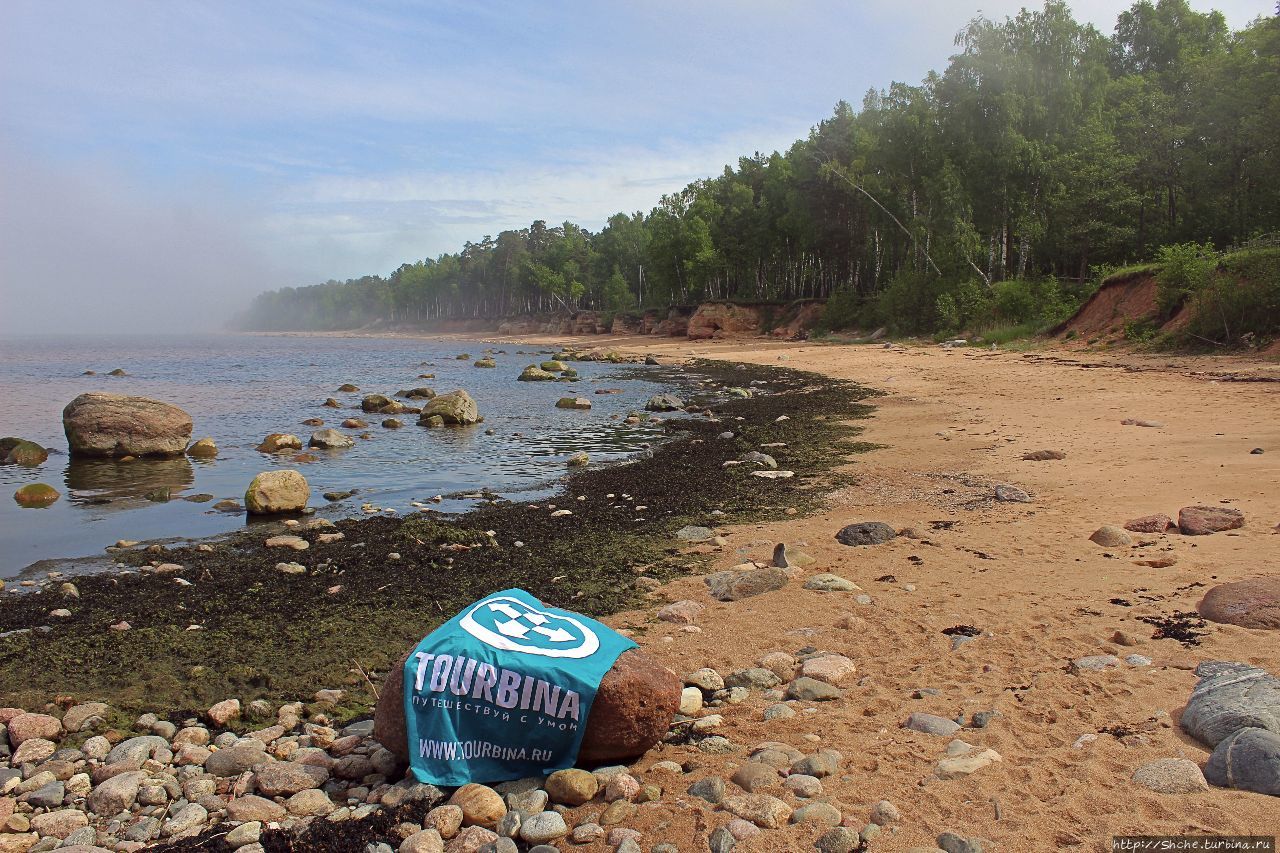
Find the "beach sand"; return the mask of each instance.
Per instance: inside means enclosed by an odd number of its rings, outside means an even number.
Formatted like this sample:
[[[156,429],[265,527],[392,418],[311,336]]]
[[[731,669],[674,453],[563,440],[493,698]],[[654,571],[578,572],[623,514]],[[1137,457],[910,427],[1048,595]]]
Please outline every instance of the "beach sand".
[[[812,646],[854,659],[860,677],[843,698],[785,720],[763,721],[764,698],[718,709],[738,753],[707,756],[691,746],[669,746],[645,756],[641,771],[660,760],[693,761],[700,769],[677,779],[644,772],[644,780],[684,787],[704,775],[729,776],[759,741],[784,741],[808,753],[825,746],[844,753],[841,772],[824,780],[824,795],[861,829],[873,803],[888,798],[903,816],[871,846],[879,851],[931,847],[941,831],[990,839],[1003,851],[1109,850],[1112,835],[1280,834],[1280,800],[1223,788],[1195,794],[1157,794],[1132,781],[1134,770],[1152,760],[1185,757],[1202,766],[1210,753],[1176,726],[1202,660],[1241,660],[1280,672],[1280,634],[1210,623],[1199,646],[1152,638],[1154,628],[1140,619],[1192,610],[1211,585],[1274,572],[1280,544],[1280,387],[1272,382],[1222,381],[1222,375],[1280,378],[1276,363],[1207,358],[792,343],[589,338],[569,341],[574,347],[614,347],[670,360],[698,357],[793,367],[853,380],[883,392],[861,438],[883,447],[854,457],[832,447],[832,467],[854,475],[819,515],[725,530],[730,545],[714,557],[713,569],[769,559],[774,542],[786,542],[817,560],[800,574],[831,572],[852,580],[874,599],[871,606],[856,605],[851,594],[807,591],[797,579],[784,589],[733,603],[716,602],[697,576],[679,580],[657,591],[657,601],[691,599],[706,605],[694,634],[656,620],[653,610],[624,612],[607,620],[616,627],[636,628],[640,645],[680,674],[708,666],[723,672],[754,665],[764,654]],[[1134,534],[1132,547],[1102,548],[1088,539],[1098,527],[1196,504],[1231,505],[1246,514],[1245,528],[1216,535]],[[912,711],[969,718],[977,710],[999,711],[986,729],[963,729],[953,737],[999,752],[1001,760],[963,779],[939,781],[932,772],[951,739],[900,728]],[[684,848],[731,817],[690,795],[639,811],[646,844],[669,839]],[[919,532],[878,546],[845,547],[833,538],[842,525],[877,520]],[[807,850],[824,829],[813,825],[765,832],[739,845],[738,850]],[[1154,665],[1071,674],[1070,661],[1093,654],[1152,657]],[[997,503],[990,498],[996,483],[1016,484],[1032,494],[1032,503]],[[976,626],[983,634],[954,651],[944,628]],[[1063,460],[1023,461],[1023,453],[1062,450]],[[1177,562],[1161,569],[1137,562],[1170,557]],[[1160,421],[1161,427],[1122,425],[1124,419]],[[525,337],[525,346],[565,340]],[[939,692],[917,700],[911,694],[926,687]]]

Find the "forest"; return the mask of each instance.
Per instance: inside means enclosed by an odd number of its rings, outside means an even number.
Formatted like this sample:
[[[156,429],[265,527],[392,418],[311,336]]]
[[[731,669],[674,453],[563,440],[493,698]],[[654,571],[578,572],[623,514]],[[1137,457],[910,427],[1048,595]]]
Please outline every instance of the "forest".
[[[596,233],[570,222],[550,226],[543,221],[464,244],[460,251],[406,263],[391,273],[262,293],[238,322],[245,329],[328,329],[588,309],[616,312],[721,299],[779,302],[812,297],[829,299],[826,323],[833,327],[886,325],[906,335],[1013,323],[1040,329],[1061,320],[1108,272],[1181,252],[1212,256],[1280,229],[1280,16],[1263,16],[1234,33],[1219,12],[1195,12],[1185,0],[1141,0],[1119,15],[1111,36],[1076,21],[1065,2],[1053,0],[1000,22],[976,17],[956,37],[956,51],[942,73],[932,72],[918,85],[899,83],[865,93],[858,108],[844,101],[787,151],[741,157],[735,166],[663,196],[651,211],[618,212]]]

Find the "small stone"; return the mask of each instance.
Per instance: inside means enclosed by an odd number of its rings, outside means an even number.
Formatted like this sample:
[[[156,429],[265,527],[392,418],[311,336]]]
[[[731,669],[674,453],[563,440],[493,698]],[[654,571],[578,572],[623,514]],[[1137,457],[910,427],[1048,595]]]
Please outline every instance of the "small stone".
[[[681,600],[665,606],[657,612],[657,616],[660,620],[676,624],[694,624],[706,608],[702,604],[689,600]]]
[[[779,783],[778,772],[772,767],[759,762],[747,762],[732,775],[731,780],[746,792],[751,793],[766,787],[776,787]]]
[[[783,782],[783,787],[798,797],[809,798],[820,796],[823,792],[823,785],[819,778],[805,774],[795,774],[787,777]]]
[[[874,804],[871,810],[870,817],[871,823],[880,826],[887,826],[900,820],[901,816],[899,811],[893,803],[887,800],[881,800]]]
[[[853,661],[843,655],[829,654],[806,659],[802,666],[802,674],[807,677],[813,678],[839,687],[848,685],[854,681],[857,673],[857,668]]]
[[[545,788],[552,802],[575,807],[590,801],[596,794],[599,788],[599,782],[593,774],[587,771],[575,768],[553,772],[546,780]]]
[[[862,848],[862,840],[857,830],[847,827],[837,827],[829,830],[817,839],[815,843],[815,849],[821,853],[854,853]]]
[[[842,690],[830,684],[808,677],[801,677],[794,680],[788,685],[786,695],[790,698],[805,701],[828,701],[843,698],[844,694]]]
[[[915,731],[938,736],[950,736],[961,728],[954,720],[927,713],[916,712],[911,714],[902,726]]]
[[[1032,499],[1026,491],[1016,486],[1008,484],[1000,484],[995,487],[995,497],[997,501],[1004,502],[1009,502],[1030,503]]]
[[[629,821],[634,815],[636,811],[636,806],[628,800],[617,800],[609,805],[600,816],[599,823],[604,826],[611,826]]]
[[[716,670],[709,668],[702,668],[685,676],[684,683],[689,686],[697,688],[705,692],[709,693],[724,689],[725,685],[724,679]]]
[[[842,818],[840,811],[830,804],[825,802],[813,802],[802,806],[794,811],[790,817],[790,822],[794,824],[807,823],[814,823],[831,827],[836,827],[840,825]]]
[[[1081,658],[1073,661],[1072,666],[1073,671],[1077,673],[1087,671],[1101,671],[1119,666],[1121,661],[1113,655],[1094,655]]]
[[[1157,793],[1174,794],[1208,791],[1209,787],[1198,765],[1188,759],[1166,758],[1144,764],[1135,771],[1132,778],[1134,782]]]
[[[457,789],[447,803],[455,805],[462,809],[464,826],[477,825],[492,829],[506,812],[506,805],[501,795],[487,786],[475,783],[471,783]]]
[[[214,705],[207,710],[206,715],[213,724],[220,726],[224,726],[233,719],[239,718],[241,710],[239,699],[227,699]]]
[[[822,573],[810,577],[803,585],[805,589],[826,592],[854,592],[862,590],[859,586],[844,578],[830,573]]]
[[[532,844],[542,844],[551,842],[568,834],[568,828],[562,815],[554,811],[543,811],[524,820],[520,828],[520,836],[523,840]]]
[[[958,756],[941,759],[935,766],[934,774],[940,779],[947,780],[965,777],[991,764],[1001,760],[999,753],[991,749],[985,749],[980,751]]]
[[[1132,538],[1121,528],[1111,525],[1104,525],[1096,530],[1089,538],[1092,542],[1103,547],[1123,547],[1132,544]]]
[[[778,703],[765,709],[763,716],[765,721],[788,719],[797,715],[791,706],[784,703]]]
[[[767,794],[745,794],[728,796],[723,799],[722,805],[727,811],[764,829],[776,829],[786,825],[792,813],[792,808],[782,800]]]
[[[1185,535],[1208,535],[1218,532],[1244,527],[1245,520],[1242,511],[1233,508],[1217,506],[1193,506],[1180,509],[1178,515],[1178,529]]]
[[[718,805],[723,801],[725,790],[725,783],[723,779],[717,776],[709,776],[694,783],[687,789],[690,795],[704,800],[714,805]]]

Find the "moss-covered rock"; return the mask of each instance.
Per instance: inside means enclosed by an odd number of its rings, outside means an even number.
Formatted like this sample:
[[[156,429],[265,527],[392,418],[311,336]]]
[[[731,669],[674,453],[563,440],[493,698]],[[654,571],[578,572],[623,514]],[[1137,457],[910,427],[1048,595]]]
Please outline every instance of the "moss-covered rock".
[[[48,453],[45,448],[33,442],[18,438],[8,438],[0,439],[0,462],[7,464],[14,464],[31,467],[38,466],[48,459]]]
[[[187,449],[187,455],[196,458],[210,459],[216,457],[218,453],[218,448],[212,438],[206,437],[193,442]]]
[[[278,470],[260,473],[254,478],[245,494],[245,507],[250,514],[274,514],[300,511],[306,507],[310,494],[309,485],[301,473],[293,470]]]
[[[460,389],[437,396],[424,407],[419,423],[423,423],[432,417],[440,417],[445,424],[458,425],[466,425],[478,423],[481,419],[476,401],[464,390]]]
[[[518,378],[521,381],[553,381],[557,378],[555,374],[541,369],[534,365],[529,365],[523,371]]]
[[[24,485],[14,493],[14,500],[21,506],[25,508],[41,508],[49,506],[58,500],[61,495],[57,490],[47,484],[39,483]]]
[[[543,362],[539,365],[540,369],[549,372],[560,372],[566,370],[567,366],[562,361],[556,360],[549,360]]]

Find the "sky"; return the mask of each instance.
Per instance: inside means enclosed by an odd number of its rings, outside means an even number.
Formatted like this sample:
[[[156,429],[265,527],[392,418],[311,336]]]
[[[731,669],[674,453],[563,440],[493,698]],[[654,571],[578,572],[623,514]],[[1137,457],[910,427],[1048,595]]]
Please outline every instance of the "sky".
[[[858,106],[866,90],[919,79],[946,66],[956,32],[978,13],[999,20],[1024,5],[1013,0],[666,0],[543,2],[255,0],[5,0],[0,6],[0,332],[187,331],[216,328],[260,290],[379,273],[539,219],[598,229],[612,212],[649,210],[662,196],[757,151],[785,150],[844,99]],[[1218,8],[1234,29],[1275,10],[1271,0],[1191,0],[1196,9]],[[1127,2],[1075,0],[1074,14],[1109,34]]]

